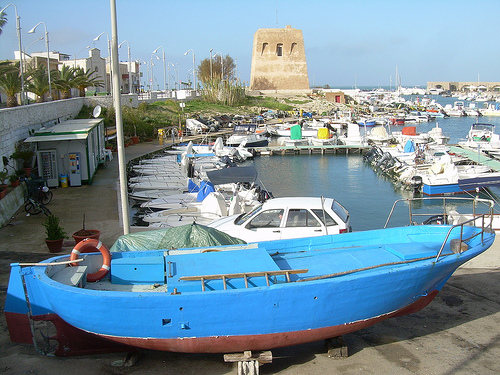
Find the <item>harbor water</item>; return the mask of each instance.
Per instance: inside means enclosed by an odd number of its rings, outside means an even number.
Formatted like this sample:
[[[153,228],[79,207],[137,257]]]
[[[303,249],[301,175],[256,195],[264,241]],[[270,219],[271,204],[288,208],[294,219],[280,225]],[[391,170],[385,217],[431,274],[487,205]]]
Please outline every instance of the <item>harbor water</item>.
[[[271,191],[275,197],[296,196],[322,196],[334,198],[347,208],[351,216],[351,224],[354,231],[376,229],[383,227],[394,202],[399,199],[413,197],[412,192],[397,187],[388,177],[373,170],[371,166],[363,162],[363,156],[355,154],[343,155],[335,154],[313,155],[278,155],[257,157],[252,161],[247,161],[246,164],[253,164],[258,172],[258,181],[264,189]],[[500,131],[500,117],[475,117],[465,116],[444,118],[436,120],[446,136],[450,137],[449,144],[455,144],[466,137],[472,124],[476,122],[490,123],[496,125],[495,132]],[[435,121],[425,123],[411,124],[416,126],[417,132],[427,132],[437,125]],[[443,105],[455,102],[456,98],[440,98],[439,102]],[[399,212],[395,218],[407,223],[407,213]],[[402,126],[390,126],[388,131],[401,131]],[[500,191],[496,187],[490,190],[498,197]]]

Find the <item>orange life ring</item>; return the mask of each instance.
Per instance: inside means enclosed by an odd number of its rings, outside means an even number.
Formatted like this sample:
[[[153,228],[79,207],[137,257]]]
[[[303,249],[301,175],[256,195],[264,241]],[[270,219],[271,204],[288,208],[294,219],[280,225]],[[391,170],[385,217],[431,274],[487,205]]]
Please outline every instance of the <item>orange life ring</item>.
[[[108,273],[110,269],[111,259],[111,255],[108,248],[100,241],[95,239],[86,238],[82,241],[75,245],[75,246],[71,253],[70,258],[71,261],[78,259],[79,254],[99,251],[103,257],[103,263],[99,271],[87,275],[87,281],[91,282],[95,282],[100,280]],[[72,263],[71,266],[76,266],[78,263]]]

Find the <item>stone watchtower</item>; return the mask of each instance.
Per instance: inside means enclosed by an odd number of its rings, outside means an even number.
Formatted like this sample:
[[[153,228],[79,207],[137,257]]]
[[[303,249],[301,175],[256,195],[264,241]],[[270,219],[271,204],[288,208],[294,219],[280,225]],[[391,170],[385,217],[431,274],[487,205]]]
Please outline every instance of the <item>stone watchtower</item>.
[[[302,31],[298,29],[292,29],[290,25],[283,29],[258,29],[254,36],[252,60],[250,84],[250,90],[283,90],[287,91],[300,90],[310,90],[309,84],[306,59]]]

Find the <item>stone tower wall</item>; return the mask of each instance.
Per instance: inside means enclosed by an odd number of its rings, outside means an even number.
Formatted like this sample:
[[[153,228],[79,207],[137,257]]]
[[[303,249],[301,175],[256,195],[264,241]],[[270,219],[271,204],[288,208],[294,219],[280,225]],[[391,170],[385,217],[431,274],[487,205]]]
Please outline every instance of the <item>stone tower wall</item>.
[[[250,86],[250,90],[310,90],[309,84],[306,59],[302,31],[298,29],[292,29],[290,25],[283,29],[260,29],[255,33],[253,47]]]

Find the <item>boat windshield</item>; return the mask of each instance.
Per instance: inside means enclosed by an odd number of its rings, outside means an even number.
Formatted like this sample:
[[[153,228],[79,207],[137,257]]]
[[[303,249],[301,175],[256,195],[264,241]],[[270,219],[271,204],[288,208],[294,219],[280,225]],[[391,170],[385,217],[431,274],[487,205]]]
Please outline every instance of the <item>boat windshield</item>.
[[[495,127],[491,124],[477,123],[472,125],[474,130],[493,131],[491,130]]]

